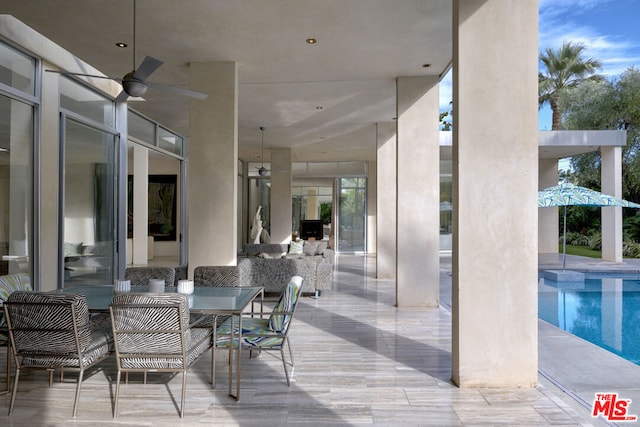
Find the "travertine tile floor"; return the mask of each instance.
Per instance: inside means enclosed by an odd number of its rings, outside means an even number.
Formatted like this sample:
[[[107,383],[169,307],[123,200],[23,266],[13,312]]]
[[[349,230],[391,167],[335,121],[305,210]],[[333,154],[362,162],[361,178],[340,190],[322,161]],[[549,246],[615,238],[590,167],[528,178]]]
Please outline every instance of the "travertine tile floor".
[[[400,309],[394,306],[394,282],[375,279],[372,269],[374,257],[340,256],[336,263],[335,289],[316,298],[303,297],[290,332],[297,364],[292,385],[287,387],[281,362],[266,354],[250,360],[246,351],[242,363],[241,401],[237,402],[227,396],[226,355],[221,351],[217,366],[217,387],[212,391],[208,382],[209,359],[203,358],[189,374],[185,418],[180,420],[177,409],[180,395],[180,378],[163,375],[150,375],[148,384],[132,383],[122,386],[119,417],[112,420],[111,407],[115,389],[114,382],[115,362],[111,359],[84,381],[77,419],[71,418],[74,388],[73,375],[66,375],[64,383],[56,382],[49,388],[46,373],[29,373],[22,376],[13,416],[7,416],[10,395],[0,396],[0,426],[120,425],[133,426],[215,425],[220,426],[340,425],[376,424],[386,426],[471,426],[482,425],[535,426],[556,425],[569,426],[606,425],[599,419],[591,418],[588,410],[581,406],[541,375],[539,387],[531,389],[460,389],[451,384],[451,315],[446,305],[438,309]],[[445,288],[448,275],[444,270],[442,275]],[[4,367],[4,351],[0,361]],[[3,370],[0,379],[4,382]]]

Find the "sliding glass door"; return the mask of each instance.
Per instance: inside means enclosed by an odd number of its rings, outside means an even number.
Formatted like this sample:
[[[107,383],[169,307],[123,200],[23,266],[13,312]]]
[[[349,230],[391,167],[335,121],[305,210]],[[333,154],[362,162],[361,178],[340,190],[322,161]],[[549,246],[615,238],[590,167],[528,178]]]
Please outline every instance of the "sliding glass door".
[[[112,284],[115,276],[116,268],[115,246],[116,226],[116,148],[117,138],[115,134],[66,118],[64,122],[63,141],[63,199],[61,215],[63,240],[61,249],[63,270],[62,276],[65,286],[72,284]]]

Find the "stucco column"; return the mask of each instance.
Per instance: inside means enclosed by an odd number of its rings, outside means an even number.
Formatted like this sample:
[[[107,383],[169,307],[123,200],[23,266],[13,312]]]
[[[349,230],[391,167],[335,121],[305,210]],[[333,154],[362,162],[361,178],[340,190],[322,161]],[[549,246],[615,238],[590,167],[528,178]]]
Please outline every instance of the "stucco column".
[[[439,132],[438,128],[439,106],[439,80],[437,76],[403,77],[397,79],[397,160],[396,171],[397,175],[396,200],[396,280],[397,284],[396,299],[398,306],[439,307]]]
[[[602,259],[608,261],[619,262],[623,262],[622,207],[601,207],[602,236]],[[602,192],[609,195],[617,197],[622,197],[622,147],[609,147],[601,146],[601,184]]]
[[[455,0],[453,10],[453,124],[453,182],[452,325],[452,380],[461,387],[534,387],[537,382],[537,344],[538,138],[537,134],[538,92],[538,2],[534,0],[491,0],[481,1]],[[496,127],[497,122],[510,124]]]
[[[190,63],[190,88],[209,94],[206,100],[189,100],[189,107],[188,188],[188,251],[189,277],[193,276],[193,269],[198,266],[213,265],[235,265],[237,254],[237,162],[238,155],[237,140],[237,68],[234,62]]]
[[[148,230],[149,226],[148,217],[148,184],[149,166],[148,149],[135,143],[133,149],[133,160],[132,164],[133,180],[133,230],[132,259],[133,264],[147,264],[148,260]]]
[[[558,207],[546,207],[538,209],[538,251],[541,253],[559,253],[559,248],[558,241],[559,236],[558,223]],[[538,191],[558,184],[558,159],[539,159],[539,166]]]
[[[270,196],[271,242],[285,244],[291,242],[292,224],[292,175],[291,164],[292,154],[290,148],[271,148],[271,191]]]
[[[395,123],[378,123],[377,128],[377,151],[376,172],[377,178],[376,235],[376,273],[378,278],[385,279],[395,278],[396,232],[396,149],[397,145]]]
[[[58,285],[58,280],[53,280],[52,276],[58,272],[62,275],[62,267],[58,251],[59,239],[63,238],[59,234],[59,205],[60,201],[59,184],[59,168],[60,142],[59,87],[60,77],[54,73],[44,72],[42,76],[42,88],[40,114],[41,118],[40,127],[40,158],[50,160],[40,162],[39,174],[40,194],[40,236],[34,236],[34,241],[38,239],[38,244],[34,249],[39,250],[38,254],[34,253],[34,261],[39,263],[38,268],[34,265],[35,272],[45,272],[47,280],[41,281],[39,276],[31,278],[36,290],[45,291],[51,291],[56,289]],[[52,67],[50,63],[43,63],[44,68]]]

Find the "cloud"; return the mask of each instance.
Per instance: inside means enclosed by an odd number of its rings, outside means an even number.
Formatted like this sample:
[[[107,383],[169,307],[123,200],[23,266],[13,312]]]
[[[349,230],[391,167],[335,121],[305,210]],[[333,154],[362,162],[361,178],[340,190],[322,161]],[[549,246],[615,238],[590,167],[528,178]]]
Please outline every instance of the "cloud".
[[[566,41],[584,44],[585,48],[584,54],[585,58],[591,58],[599,60],[603,66],[599,73],[609,76],[616,76],[637,62],[640,54],[635,43],[621,35],[606,34],[601,21],[593,18],[597,11],[616,3],[612,0],[539,0],[539,49],[543,51],[548,48],[557,49]],[[593,26],[601,23],[599,27]],[[591,21],[595,25],[589,25]]]

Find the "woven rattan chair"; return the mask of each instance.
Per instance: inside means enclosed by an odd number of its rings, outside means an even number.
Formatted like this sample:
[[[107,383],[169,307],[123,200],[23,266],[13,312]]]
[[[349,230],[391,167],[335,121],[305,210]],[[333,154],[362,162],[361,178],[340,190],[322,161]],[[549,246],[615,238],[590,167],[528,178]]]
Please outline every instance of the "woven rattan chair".
[[[1,307],[11,293],[18,291],[32,291],[30,277],[28,273],[16,273],[7,275],[0,276],[0,346],[7,346],[6,365],[6,389],[0,392],[0,395],[8,393],[10,388],[11,372],[11,351],[9,347],[9,337],[7,325],[5,318],[4,311]]]
[[[49,371],[49,381],[51,386],[54,370],[70,370],[79,372],[73,409],[73,418],[76,414],[84,372],[109,356],[112,342],[111,334],[104,330],[93,329],[90,320],[85,296],[77,294],[62,294],[18,291],[12,293],[4,304],[12,350],[16,367],[16,372],[9,410],[9,416],[13,410],[21,371],[29,369]]]
[[[139,267],[126,267],[125,272],[125,277],[123,278],[130,280],[132,286],[146,286],[150,279],[164,279],[166,287],[175,286],[175,269],[172,267],[146,266],[141,266]]]
[[[284,367],[287,385],[290,385],[290,374],[287,367],[290,366],[292,376],[295,365],[288,333],[302,289],[303,278],[299,276],[293,276],[283,291],[276,305],[268,318],[244,316],[242,320],[242,340],[240,344],[252,351],[278,351]],[[237,338],[239,332],[237,315],[225,321],[216,331],[214,338],[217,347],[227,347],[230,352],[238,345]],[[288,348],[290,361],[286,361],[284,350],[285,344]],[[231,344],[231,328],[232,320],[234,329],[234,342]]]
[[[213,328],[196,328],[189,324],[189,309],[187,296],[182,294],[144,294],[131,293],[116,295],[110,307],[115,346],[117,365],[116,390],[113,417],[117,416],[120,388],[121,373],[138,372],[167,372],[182,373],[182,389],[180,415],[183,418],[187,376],[187,370],[212,347]],[[211,380],[213,383],[213,358],[212,356]]]

